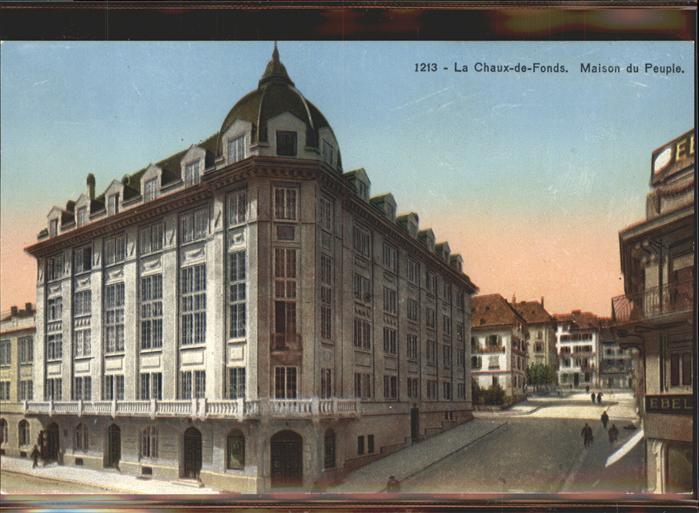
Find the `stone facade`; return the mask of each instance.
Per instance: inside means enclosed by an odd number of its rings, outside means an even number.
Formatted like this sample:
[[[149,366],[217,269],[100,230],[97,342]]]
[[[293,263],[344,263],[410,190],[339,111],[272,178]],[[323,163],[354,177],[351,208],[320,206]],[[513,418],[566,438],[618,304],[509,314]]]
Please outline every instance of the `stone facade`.
[[[392,195],[369,198],[369,179],[363,170],[343,174],[338,144],[322,114],[295,89],[275,51],[257,90],[234,106],[219,132],[198,145],[112,184],[102,196],[94,197],[94,178],[88,177],[88,192],[62,209],[52,209],[38,242],[27,250],[38,259],[35,395],[26,412],[58,435],[56,451],[65,464],[118,468],[121,472],[169,479],[192,478],[228,491],[257,492],[278,486],[319,486],[368,461],[471,418],[470,369],[470,299],[476,288],[462,270],[462,258],[417,230],[417,214],[397,217]]]

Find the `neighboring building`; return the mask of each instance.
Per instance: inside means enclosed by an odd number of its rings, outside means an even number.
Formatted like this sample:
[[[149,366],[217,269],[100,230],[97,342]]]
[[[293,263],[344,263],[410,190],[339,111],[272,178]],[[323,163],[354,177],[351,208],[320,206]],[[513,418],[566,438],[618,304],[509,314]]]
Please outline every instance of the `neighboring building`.
[[[256,90],[241,98],[227,115],[219,131],[204,141],[111,184],[97,197],[94,177],[89,176],[87,193],[50,213],[37,243],[27,249],[38,260],[35,395],[26,412],[39,419],[50,437],[49,457],[64,453],[65,464],[117,468],[124,472],[167,479],[194,478],[224,490],[255,492],[278,486],[312,486],[421,438],[472,418],[469,355],[471,295],[478,289],[463,272],[463,260],[428,229],[420,231],[416,213],[396,217],[396,202],[390,194],[370,198],[370,182],[364,169],[343,174],[339,145],[325,117],[294,86],[275,49]]]
[[[0,317],[0,454],[28,457],[41,429],[38,421],[25,418],[22,402],[33,400],[33,373],[35,326],[35,311],[31,303],[26,303],[24,310],[12,305],[10,311],[3,313]]]
[[[558,314],[554,316],[557,322],[556,335],[556,347],[558,352],[559,364],[558,377],[559,385],[564,388],[599,387],[599,347],[600,323],[598,317],[592,313],[575,310],[568,314]]]
[[[526,375],[528,364],[527,341],[527,325],[525,320],[500,293],[473,297],[472,304],[471,348],[472,355],[471,360],[472,376],[480,388],[488,388],[494,385],[500,385],[505,391],[506,395],[516,401],[526,396]]]
[[[630,348],[622,348],[618,343],[615,335],[610,323],[610,319],[601,319],[600,328],[600,364],[599,371],[600,377],[599,381],[600,387],[610,389],[628,389],[630,390],[634,388],[633,368],[634,354],[635,350]]]
[[[554,369],[558,369],[558,360],[556,346],[556,321],[544,307],[544,298],[542,297],[540,302],[532,301],[512,302],[518,313],[522,316],[527,324],[528,334],[526,339],[528,348],[528,365],[538,363],[550,366]]]
[[[696,453],[693,446],[694,387],[697,348],[696,331],[696,311],[694,299],[695,275],[696,220],[694,207],[695,167],[695,136],[692,130],[654,150],[652,157],[651,190],[647,195],[645,219],[620,231],[620,252],[625,294],[612,300],[613,319],[616,323],[616,334],[622,346],[639,348],[643,359],[642,372],[638,379],[638,392],[642,396],[641,407],[646,444],[647,482],[648,491],[660,493],[675,492],[692,492],[696,479]]]

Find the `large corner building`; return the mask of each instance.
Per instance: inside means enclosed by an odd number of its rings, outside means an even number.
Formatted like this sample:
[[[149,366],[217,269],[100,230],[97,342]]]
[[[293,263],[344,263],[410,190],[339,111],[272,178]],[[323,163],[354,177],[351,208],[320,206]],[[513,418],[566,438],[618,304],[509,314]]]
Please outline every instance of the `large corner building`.
[[[370,181],[364,169],[343,173],[339,144],[325,116],[294,87],[276,49],[256,89],[240,99],[225,117],[219,131],[202,142],[112,183],[97,196],[94,176],[88,176],[86,192],[63,208],[53,207],[37,242],[26,250],[38,261],[34,399],[25,403],[26,414],[40,421],[50,445],[46,454],[68,465],[117,468],[122,472],[165,479],[195,478],[223,490],[256,492],[279,486],[312,486],[471,417],[469,355],[471,296],[477,289],[462,270],[463,260],[428,229],[420,230],[416,213],[398,215],[392,194],[370,197]]]

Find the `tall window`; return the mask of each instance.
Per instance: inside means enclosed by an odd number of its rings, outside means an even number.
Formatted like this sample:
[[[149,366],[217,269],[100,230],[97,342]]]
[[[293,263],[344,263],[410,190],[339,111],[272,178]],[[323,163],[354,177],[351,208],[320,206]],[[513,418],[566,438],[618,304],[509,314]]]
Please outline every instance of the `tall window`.
[[[292,188],[276,187],[274,190],[274,205],[275,219],[280,220],[293,221],[297,220],[297,198],[298,192],[296,188]]]
[[[0,365],[11,365],[11,360],[10,341],[8,340],[0,340]]]
[[[82,206],[77,209],[76,220],[78,228],[86,224],[87,220],[87,208],[86,206]]]
[[[408,297],[407,304],[407,316],[408,320],[414,321],[418,321],[419,311],[419,305],[417,300]]]
[[[417,334],[407,334],[407,356],[409,360],[418,360],[418,349]]]
[[[438,384],[436,380],[427,380],[427,399],[430,400],[438,400],[437,393]]]
[[[105,385],[103,393],[105,400],[124,400],[124,375],[105,375]]]
[[[90,401],[92,397],[91,390],[91,377],[87,376],[85,377],[74,377],[73,380],[73,391],[72,389],[73,400],[79,400]]]
[[[290,131],[277,131],[276,134],[277,154],[281,156],[297,156],[297,136],[296,132]]]
[[[140,373],[140,381],[139,396],[141,400],[149,400],[151,399],[162,400],[162,373],[156,372],[158,373]]]
[[[451,367],[452,361],[452,347],[448,345],[443,345],[442,348],[442,362],[443,368],[447,369]]]
[[[145,255],[162,250],[164,237],[164,222],[159,222],[143,228],[139,232],[139,251],[140,255]]]
[[[85,290],[74,293],[73,313],[74,331],[73,336],[74,340],[73,351],[75,357],[89,356],[91,353],[91,330],[90,326],[91,320],[91,290]]]
[[[397,346],[397,331],[393,328],[387,327],[383,327],[383,339],[384,351],[385,353],[394,355],[398,353]]]
[[[181,243],[184,244],[206,238],[208,231],[208,207],[204,207],[199,209],[182,214],[180,218],[180,229]]]
[[[61,321],[62,317],[62,297],[55,297],[47,300],[47,321],[50,322],[57,321]]]
[[[415,260],[411,258],[408,258],[408,281],[416,285],[420,284],[419,283],[419,263]]]
[[[51,219],[49,222],[49,236],[52,237],[56,237],[58,233],[58,219]]]
[[[333,261],[331,256],[325,254],[321,254],[320,263],[320,293],[321,303],[320,307],[321,319],[321,337],[328,339],[332,338],[332,303]]]
[[[297,367],[275,367],[275,398],[280,399],[293,399],[297,398]]]
[[[286,346],[288,336],[296,333],[296,308],[297,286],[297,250],[288,248],[275,248],[274,253],[275,303],[275,332],[280,340],[275,340],[275,346],[279,348]]]
[[[436,328],[436,314],[435,309],[427,307],[426,310],[425,323],[428,328]]]
[[[367,303],[371,302],[371,281],[367,278],[359,274],[355,273],[353,276],[353,294],[355,299],[362,302]]]
[[[451,335],[452,331],[452,325],[451,318],[447,315],[443,315],[443,331],[445,335]]]
[[[356,225],[353,228],[353,248],[361,255],[369,258],[371,253],[371,243],[369,231]]]
[[[390,314],[397,314],[398,310],[397,291],[387,287],[384,287],[383,291],[383,295],[384,311]]]
[[[397,385],[397,376],[384,376],[384,398],[388,400],[395,400],[398,398]]]
[[[679,351],[672,351],[670,354],[670,387],[685,386],[692,386],[692,355],[691,350],[681,350]]]
[[[243,134],[228,141],[227,152],[227,158],[229,164],[237,162],[245,158],[245,135]]]
[[[328,428],[324,435],[324,468],[326,469],[335,468],[336,464],[336,439],[334,429]]]
[[[144,201],[148,202],[153,200],[157,198],[158,194],[158,177],[148,180],[144,184]]]
[[[245,438],[242,432],[236,429],[231,431],[227,436],[226,461],[226,469],[243,469],[245,466]]]
[[[10,381],[0,381],[0,401],[9,401],[10,399]]]
[[[58,401],[62,400],[62,378],[54,378],[52,379],[46,379],[44,392],[45,400],[53,400]]]
[[[148,424],[141,432],[139,447],[139,454],[140,458],[147,458],[154,459],[158,457],[158,431],[156,427]]]
[[[47,281],[52,281],[60,279],[63,275],[64,269],[64,257],[62,252],[47,259]]]
[[[19,363],[22,364],[33,363],[33,337],[31,336],[19,337]]]
[[[60,360],[62,357],[62,333],[53,333],[47,335],[47,360]]]
[[[19,401],[28,400],[33,400],[33,382],[30,378],[30,380],[23,380],[19,381]]]
[[[331,398],[333,394],[332,391],[332,370],[328,368],[321,368],[321,398]]]
[[[158,348],[162,347],[162,318],[163,314],[162,299],[162,274],[154,274],[156,275],[145,276],[141,278],[141,348],[145,349]]]
[[[228,368],[228,399],[244,399],[245,397],[246,368],[241,367]]]
[[[75,434],[75,449],[78,451],[84,452],[88,450],[89,445],[88,432],[88,428],[86,424],[81,423],[76,427]]]
[[[76,249],[73,256],[74,268],[73,270],[74,274],[77,274],[88,271],[92,269],[92,245],[88,245],[83,247]]]
[[[452,398],[452,384],[449,382],[444,382],[442,383],[443,387],[443,399],[447,400],[451,400]]]
[[[355,398],[368,399],[372,397],[371,382],[371,374],[367,373],[355,373],[354,376]]]
[[[247,219],[247,193],[246,189],[240,189],[229,193],[227,199],[228,203],[227,207],[228,213],[228,222],[229,226],[234,226],[240,224],[245,223]]]
[[[48,360],[58,360],[62,358],[62,297],[47,299],[47,323],[46,354]]]
[[[437,275],[429,271],[426,271],[425,275],[426,277],[426,287],[428,291],[433,294],[437,294]]]
[[[354,328],[353,337],[354,347],[369,351],[371,348],[371,325],[367,320],[359,318],[354,318]]]
[[[18,427],[18,435],[19,446],[26,446],[31,444],[30,427],[28,422],[24,419],[19,422]]]
[[[104,261],[105,265],[111,265],[116,263],[123,262],[126,258],[126,236],[123,234],[107,238],[104,241]]]
[[[398,250],[392,245],[384,242],[383,247],[383,263],[386,268],[394,272],[398,273]]]
[[[407,377],[407,389],[408,397],[412,399],[417,399],[419,394],[419,382],[417,377]]]
[[[193,266],[182,268],[180,272],[181,280],[180,286],[181,300],[181,345],[205,343],[206,339],[206,268],[205,264],[201,264]]]
[[[124,283],[117,283],[106,286],[105,294],[106,298],[105,305],[106,348],[106,353],[120,352],[124,350]]]
[[[321,197],[319,204],[319,223],[321,228],[326,231],[331,232],[333,231],[333,201],[325,197]]]
[[[231,253],[228,256],[228,278],[229,282],[228,287],[229,315],[229,338],[240,338],[246,336],[246,250]]]
[[[324,162],[333,167],[335,161],[334,156],[334,148],[332,144],[325,140],[323,140],[322,153],[322,157]]]
[[[190,186],[198,184],[200,181],[200,159],[185,164],[185,186]]]
[[[180,399],[203,398],[205,397],[206,383],[206,373],[202,369],[197,371],[180,371]]]
[[[115,194],[108,195],[107,202],[107,214],[111,216],[117,214],[119,210],[118,204],[119,200],[119,193]]]
[[[426,344],[426,360],[428,365],[436,365],[437,361],[437,346],[436,341],[432,340],[428,340]]]

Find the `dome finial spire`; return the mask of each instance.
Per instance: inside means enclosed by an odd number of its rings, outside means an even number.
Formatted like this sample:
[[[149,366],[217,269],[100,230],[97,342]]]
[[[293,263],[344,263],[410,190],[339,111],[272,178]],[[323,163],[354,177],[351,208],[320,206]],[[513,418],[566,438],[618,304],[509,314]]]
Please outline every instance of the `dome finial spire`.
[[[274,47],[271,60],[268,63],[262,77],[259,82],[259,87],[270,82],[281,83],[287,84],[292,86],[294,85],[288,75],[286,70],[279,57],[279,53],[276,39],[274,42]]]
[[[279,53],[277,45],[277,41],[275,39],[274,44],[274,48],[272,56],[273,61],[278,63],[279,61]]]

